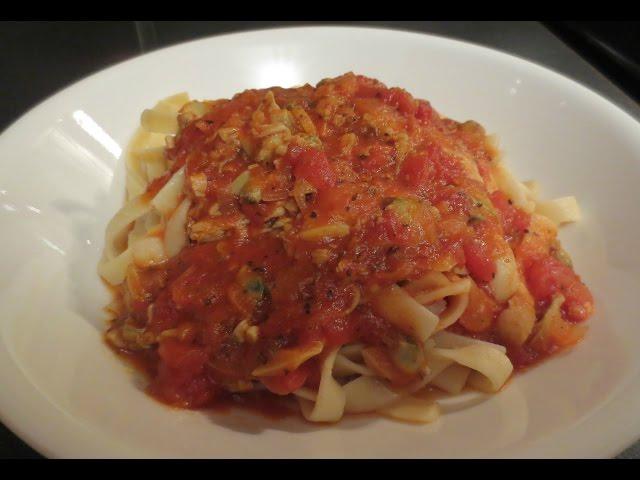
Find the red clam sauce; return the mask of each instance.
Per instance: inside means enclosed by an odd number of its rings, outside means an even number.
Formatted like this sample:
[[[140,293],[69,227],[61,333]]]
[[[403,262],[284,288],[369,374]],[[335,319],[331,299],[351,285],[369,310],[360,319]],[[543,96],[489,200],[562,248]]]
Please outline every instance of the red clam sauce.
[[[459,123],[441,116],[426,101],[415,99],[407,92],[359,75],[349,74],[311,86],[245,91],[228,100],[205,102],[208,112],[195,119],[181,121],[181,130],[165,154],[171,170],[148,186],[147,195],[154,196],[178,169],[185,167],[185,193],[191,202],[188,217],[189,242],[177,255],[159,266],[132,269],[122,286],[123,308],[111,327],[121,335],[117,349],[149,376],[149,393],[166,404],[189,408],[235,403],[269,408],[277,416],[289,410],[267,403],[268,391],[278,397],[319,383],[319,362],[313,357],[292,370],[257,380],[252,373],[281,351],[320,342],[326,347],[356,343],[390,350],[405,336],[373,311],[366,300],[375,289],[418,279],[429,272],[457,272],[472,279],[468,307],[449,331],[504,344],[495,321],[508,304],[494,297],[489,284],[496,275],[496,260],[511,248],[540,320],[555,294],[563,293],[563,331],[548,336],[546,342],[508,346],[508,354],[516,368],[525,367],[578,340],[571,327],[585,321],[594,309],[591,294],[569,265],[558,259],[556,240],[537,240],[531,214],[515,206],[505,193],[496,189],[491,175],[495,154],[482,127],[474,122]]]

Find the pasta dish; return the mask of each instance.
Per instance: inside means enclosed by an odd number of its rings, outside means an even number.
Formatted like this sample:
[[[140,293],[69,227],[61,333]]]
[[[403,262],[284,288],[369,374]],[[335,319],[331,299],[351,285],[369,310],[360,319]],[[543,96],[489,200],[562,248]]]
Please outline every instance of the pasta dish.
[[[514,373],[580,341],[585,332],[584,322],[593,312],[595,302],[557,239],[557,226],[580,219],[580,212],[574,196],[542,201],[537,183],[517,181],[501,160],[495,140],[474,120],[461,123],[441,116],[428,102],[364,76],[351,73],[310,86],[246,90],[230,99],[191,102],[186,93],[167,98],[142,113],[140,126],[127,152],[126,204],[109,223],[99,273],[115,292],[106,339],[112,348],[144,368],[149,380],[148,392],[162,402],[184,408],[206,408],[225,398],[281,399],[297,406],[304,417],[311,422],[336,422],[348,413],[375,412],[398,420],[425,423],[438,419],[439,409],[433,391],[456,395],[467,389],[497,393]]]

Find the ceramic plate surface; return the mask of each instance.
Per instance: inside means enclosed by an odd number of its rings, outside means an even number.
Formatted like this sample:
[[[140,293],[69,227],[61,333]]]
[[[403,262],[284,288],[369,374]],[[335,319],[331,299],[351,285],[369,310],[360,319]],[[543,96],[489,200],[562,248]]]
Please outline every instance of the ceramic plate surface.
[[[640,186],[640,124],[610,102],[567,78],[516,57],[466,43],[420,34],[375,29],[318,27],[259,31],[210,38],[168,48],[116,65],[67,88],[27,113],[0,136],[0,375],[0,419],[42,454],[53,457],[607,457],[619,452],[640,436],[640,321],[637,305],[640,283],[639,225]],[[581,204],[584,220],[561,230],[560,237],[582,277],[594,293],[597,311],[586,339],[570,353],[552,359],[514,379],[503,392],[479,402],[461,400],[447,406],[448,413],[432,426],[414,426],[377,418],[347,418],[335,426],[313,426],[295,418],[275,422],[240,410],[224,415],[169,409],[146,396],[132,375],[101,341],[109,293],[96,274],[106,223],[123,203],[125,174],[122,152],[137,126],[141,111],[170,94],[186,91],[194,98],[223,98],[247,88],[309,84],[349,71],[367,75],[431,101],[436,110],[456,120],[474,119],[499,136],[506,159],[519,178],[539,180],[546,198],[575,194]]]

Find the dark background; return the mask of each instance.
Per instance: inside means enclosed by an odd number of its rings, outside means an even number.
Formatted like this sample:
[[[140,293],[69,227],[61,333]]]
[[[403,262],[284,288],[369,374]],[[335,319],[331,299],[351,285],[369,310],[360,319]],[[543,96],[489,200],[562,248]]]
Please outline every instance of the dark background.
[[[2,97],[0,104],[0,132],[29,109],[59,90],[80,79],[105,67],[155,49],[201,37],[244,30],[305,24],[318,22],[235,21],[187,22],[0,22],[0,90]],[[421,31],[471,41],[519,55],[566,74],[594,89],[633,114],[640,101],[640,21],[616,21],[482,22],[376,22],[349,22],[349,23]],[[1,424],[0,424],[0,458],[42,458]],[[636,446],[621,454],[622,458],[640,457],[640,448]]]
[[[4,129],[21,114],[58,90],[83,77],[110,65],[154,49],[205,36],[251,29],[306,24],[311,22],[295,22],[257,21],[236,22],[215,21],[211,22],[3,22],[0,26],[0,91],[4,93],[0,108],[0,130]],[[637,102],[640,102],[640,21],[574,22],[543,22],[545,29],[551,32],[599,70]],[[504,29],[496,28],[492,35],[480,26],[483,22],[374,22],[349,22],[377,26],[383,26],[428,32],[473,40],[473,31],[480,29],[488,44],[495,37],[512,33],[518,22],[504,23]]]

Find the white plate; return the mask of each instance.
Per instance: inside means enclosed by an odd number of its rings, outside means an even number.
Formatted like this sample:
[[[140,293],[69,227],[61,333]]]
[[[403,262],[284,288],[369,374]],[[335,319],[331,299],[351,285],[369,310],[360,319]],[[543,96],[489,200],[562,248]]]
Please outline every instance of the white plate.
[[[640,434],[640,320],[637,307],[640,278],[638,206],[640,202],[640,125],[625,113],[583,86],[529,62],[478,46],[421,34],[358,28],[297,28],[227,35],[179,45],[119,64],[73,85],[30,111],[0,136],[0,339],[0,414],[2,421],[41,453],[53,457],[608,457],[617,454]],[[140,112],[165,96],[186,90],[195,98],[224,98],[246,88],[310,83],[351,70],[374,77],[427,99],[442,113],[458,120],[475,119],[500,137],[507,159],[521,179],[538,178],[548,198],[575,193],[583,208],[585,220],[562,231],[561,238],[597,300],[597,311],[586,340],[571,352],[517,377],[503,392],[475,405],[459,405],[432,426],[413,426],[380,419],[347,419],[334,427],[314,427],[295,419],[272,421],[241,412],[223,415],[171,410],[147,398],[120,361],[101,343],[104,315],[101,310],[110,297],[96,274],[106,223],[124,200],[124,171],[121,152],[138,123]]]

